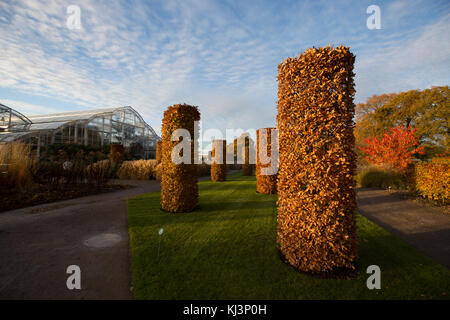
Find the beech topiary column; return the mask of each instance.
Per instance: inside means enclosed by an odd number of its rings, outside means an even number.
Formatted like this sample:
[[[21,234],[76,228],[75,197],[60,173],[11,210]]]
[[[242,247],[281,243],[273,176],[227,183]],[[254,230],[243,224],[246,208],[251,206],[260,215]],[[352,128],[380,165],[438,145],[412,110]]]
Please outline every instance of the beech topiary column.
[[[119,144],[111,144],[110,147],[110,155],[109,155],[111,162],[112,160],[115,164],[122,163],[124,159],[124,149],[123,145]]]
[[[158,142],[157,140],[156,147],[156,160],[158,164],[161,162],[161,152],[162,142],[160,139]]]
[[[308,49],[296,58],[289,58],[280,64],[278,68],[279,87],[277,104],[278,108],[277,125],[279,132],[278,212],[278,242],[279,248],[286,261],[299,270],[317,273],[328,273],[354,267],[358,243],[355,224],[355,183],[353,178],[357,161],[354,150],[354,94],[353,67],[355,59],[348,47],[340,46],[336,48],[329,47]]]
[[[261,169],[265,168],[267,169],[271,167],[272,163],[268,163],[268,161],[261,161],[264,160],[276,161],[276,159],[271,159],[272,154],[272,150],[278,146],[271,146],[272,137],[272,133],[275,134],[275,128],[263,128],[256,131],[257,144],[256,157],[256,172],[255,170],[256,178],[256,188],[257,192],[265,194],[275,194],[277,191],[277,173],[271,174],[263,174]],[[261,154],[269,158],[267,159],[261,159]]]
[[[211,170],[211,180],[215,182],[216,181],[226,181],[227,170],[226,163],[226,140],[212,140],[212,150],[211,157],[212,155]],[[222,155],[219,154],[220,150],[222,150]]]
[[[200,114],[197,107],[184,104],[178,104],[168,108],[164,113],[162,128],[161,190],[161,209],[171,212],[188,212],[194,210],[198,203],[197,169],[194,163],[194,129],[195,121],[200,121]],[[190,145],[191,147],[191,159],[190,163],[183,163],[177,164],[172,161],[172,150],[183,139],[180,138],[176,141],[172,141],[172,133],[178,129],[184,129],[189,131],[191,139]]]
[[[245,136],[244,139],[244,162],[242,165],[242,175],[245,176],[251,176],[253,173],[253,167],[251,163],[250,165],[250,151],[249,153],[250,138],[247,136]]]

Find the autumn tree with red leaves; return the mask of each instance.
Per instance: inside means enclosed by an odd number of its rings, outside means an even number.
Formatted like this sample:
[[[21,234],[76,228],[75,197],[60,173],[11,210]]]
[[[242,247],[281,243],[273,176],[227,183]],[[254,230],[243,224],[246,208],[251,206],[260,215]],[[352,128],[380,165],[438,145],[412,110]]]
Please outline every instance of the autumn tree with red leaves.
[[[411,163],[413,155],[418,154],[424,154],[424,148],[419,146],[419,139],[416,135],[416,129],[411,127],[398,126],[385,132],[384,136],[380,138],[370,137],[363,141],[368,145],[365,147],[359,147],[363,152],[367,154],[368,161],[378,166],[397,171],[402,171],[406,169],[409,163]]]

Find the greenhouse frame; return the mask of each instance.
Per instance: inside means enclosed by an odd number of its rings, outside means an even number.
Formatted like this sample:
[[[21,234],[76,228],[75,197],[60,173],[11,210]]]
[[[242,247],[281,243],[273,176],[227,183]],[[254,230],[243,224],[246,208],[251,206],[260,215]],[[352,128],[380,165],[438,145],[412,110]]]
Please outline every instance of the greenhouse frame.
[[[144,152],[144,158],[155,158],[156,143],[160,138],[151,126],[147,124],[138,112],[129,106],[50,114],[44,115],[26,116],[15,110],[0,103],[0,144],[16,141],[22,141],[30,144],[36,148],[39,157],[41,150],[52,144],[81,144],[87,146],[102,146],[112,144],[122,144],[125,148],[140,145]]]

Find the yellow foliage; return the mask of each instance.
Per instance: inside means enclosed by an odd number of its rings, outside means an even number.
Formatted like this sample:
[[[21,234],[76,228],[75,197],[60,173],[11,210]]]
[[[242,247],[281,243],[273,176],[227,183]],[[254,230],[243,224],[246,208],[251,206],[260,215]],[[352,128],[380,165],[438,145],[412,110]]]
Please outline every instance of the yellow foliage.
[[[156,172],[157,160],[137,160],[133,161],[124,161],[120,167],[118,173],[119,179],[143,180],[148,180],[156,178]]]
[[[30,146],[21,142],[14,142],[6,144],[0,145],[0,186],[3,188],[24,188],[28,186],[32,183],[31,166],[34,164],[34,160],[31,155],[31,150]]]
[[[427,162],[417,163],[415,167],[415,186],[417,191],[423,196],[430,199],[446,202],[449,200],[450,188],[450,158],[433,158],[431,162]]]

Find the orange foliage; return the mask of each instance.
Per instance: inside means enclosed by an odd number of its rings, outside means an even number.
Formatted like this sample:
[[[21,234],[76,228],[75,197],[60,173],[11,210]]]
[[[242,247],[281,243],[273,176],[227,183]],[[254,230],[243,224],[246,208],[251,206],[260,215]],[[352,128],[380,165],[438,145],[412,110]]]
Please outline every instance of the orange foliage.
[[[211,172],[211,179],[213,182],[220,181],[225,181],[227,173],[226,158],[226,140],[212,140],[212,150],[211,157],[212,155]],[[219,160],[220,157],[216,157],[218,149],[222,149],[222,158],[220,162]]]
[[[268,149],[265,152],[268,157],[271,157],[271,149],[272,151],[271,140],[272,130],[276,128],[265,128],[256,130],[257,144],[257,149],[256,154],[257,158],[256,167],[256,186],[257,192],[267,194],[275,194],[277,189],[277,174],[271,175],[261,175],[261,168],[266,168],[271,166],[271,164],[262,164],[260,157],[260,148],[264,148]],[[262,143],[260,145],[260,139],[262,139]]]
[[[354,262],[357,258],[358,244],[355,219],[356,204],[354,175],[356,166],[356,155],[354,151],[355,140],[353,132],[355,106],[353,102],[354,89],[353,68],[355,58],[348,47],[340,46],[336,48],[325,47],[309,49],[295,58],[289,58],[280,64],[278,68],[279,87],[277,104],[278,108],[277,125],[279,132],[278,210],[278,243],[280,251],[289,264],[302,271],[319,272],[332,272],[340,268],[354,269]]]
[[[164,113],[162,128],[161,180],[161,209],[171,212],[188,212],[194,210],[198,203],[198,185],[197,168],[193,161],[194,159],[194,142],[191,143],[192,148],[191,153],[191,164],[184,163],[178,164],[173,163],[171,155],[173,149],[181,140],[181,138],[175,141],[172,140],[172,133],[178,129],[184,129],[189,131],[191,137],[194,137],[194,129],[195,121],[200,120],[200,114],[197,107],[184,104],[178,104],[168,108]]]
[[[398,126],[390,129],[392,132],[386,132],[382,138],[370,137],[364,140],[367,145],[366,147],[360,147],[361,150],[367,154],[367,159],[372,163],[378,166],[393,170],[400,171],[405,170],[412,161],[412,156],[415,154],[424,154],[424,147],[417,147],[419,143],[419,139],[415,134],[416,130],[411,127],[407,128]]]

